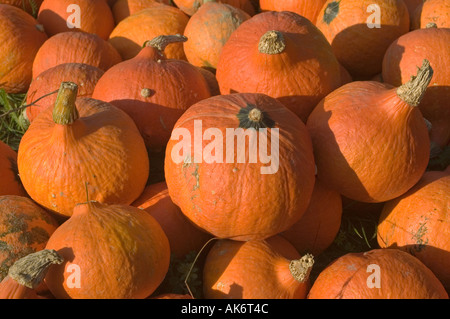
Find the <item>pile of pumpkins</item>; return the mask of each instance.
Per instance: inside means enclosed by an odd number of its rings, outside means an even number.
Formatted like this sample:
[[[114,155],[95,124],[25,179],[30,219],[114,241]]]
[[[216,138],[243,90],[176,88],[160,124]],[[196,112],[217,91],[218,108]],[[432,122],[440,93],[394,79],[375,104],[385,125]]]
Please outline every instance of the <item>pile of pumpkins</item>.
[[[231,0],[209,1],[177,0],[0,0],[0,87],[8,93],[26,93],[26,116],[30,124],[22,138],[17,153],[0,141],[0,298],[194,298],[173,293],[156,294],[170,267],[171,255],[182,257],[193,251],[206,253],[202,266],[203,298],[265,299],[366,298],[448,298],[450,282],[450,168],[427,170],[430,160],[444,154],[450,145],[450,6],[448,0],[289,0]],[[333,242],[340,228],[344,199],[362,203],[383,203],[377,231],[378,248],[342,256],[325,267],[313,282],[309,277],[315,261]],[[230,129],[244,134],[243,144],[227,144]],[[250,142],[257,132],[256,158],[252,157]],[[163,172],[162,179],[150,179],[155,169]]]

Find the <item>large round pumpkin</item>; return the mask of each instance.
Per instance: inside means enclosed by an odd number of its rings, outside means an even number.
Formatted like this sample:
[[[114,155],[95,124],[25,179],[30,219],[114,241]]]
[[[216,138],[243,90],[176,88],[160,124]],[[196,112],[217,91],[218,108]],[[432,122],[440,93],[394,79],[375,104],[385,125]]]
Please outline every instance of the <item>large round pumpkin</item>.
[[[314,161],[310,137],[303,123],[290,111],[275,99],[263,94],[251,93],[216,96],[199,102],[190,107],[177,122],[166,150],[165,167],[165,174],[170,196],[188,218],[201,228],[217,237],[239,240],[264,239],[285,230],[301,218],[309,203],[314,185]]]
[[[354,78],[363,79],[368,79],[381,72],[383,57],[389,45],[396,39],[409,31],[410,23],[408,9],[402,0],[328,0],[324,5],[316,21],[316,25],[331,44],[334,53],[339,61],[350,73]]]
[[[416,9],[413,15],[411,16],[413,29],[426,28],[428,24],[433,24],[440,28],[450,28],[450,2],[447,0],[426,0],[421,3]]]
[[[383,202],[402,195],[420,179],[428,164],[430,151],[430,142],[425,121],[418,107],[434,71],[427,60],[417,74],[417,77],[397,88],[387,84],[371,81],[358,81],[347,84],[334,91],[321,101],[311,114],[306,125],[312,138],[318,173],[318,179],[326,185],[353,200],[364,202]]]
[[[24,186],[31,198],[45,207],[64,216],[71,216],[75,204],[86,201],[86,197],[100,202],[124,204],[131,204],[142,192],[146,184],[149,173],[149,161],[144,142],[132,119],[122,111],[109,103],[89,98],[77,98],[77,85],[71,82],[62,82],[54,108],[50,107],[43,111],[39,115],[31,124],[21,140],[18,153],[18,168]]]
[[[17,154],[11,147],[0,140],[0,174],[1,178],[0,183],[0,195],[11,195],[26,196],[26,193],[23,188],[18,174],[17,161]]]
[[[239,93],[262,93],[276,98],[297,115],[305,122],[311,111],[324,96],[341,85],[340,66],[329,45],[319,30],[308,20],[293,12],[276,12],[272,11],[262,13],[254,16],[240,25],[231,35],[222,50],[217,68],[217,78],[222,94]]]
[[[281,1],[277,0],[260,0],[260,6],[262,11],[291,11],[303,16],[308,19],[314,24],[326,0],[285,0]]]
[[[32,74],[31,69],[36,54],[43,43],[47,40],[47,36],[43,29],[33,17],[24,11],[16,7],[6,4],[0,4],[0,67],[0,89],[4,90],[8,93],[24,93],[28,88],[32,79]]]
[[[409,252],[423,262],[437,276],[448,290],[450,286],[450,241],[450,219],[448,215],[450,204],[450,168],[446,171],[427,171],[419,182],[405,194],[400,197],[386,203],[381,214],[377,232],[379,246],[384,247],[398,248]]]
[[[62,264],[51,267],[44,280],[51,292],[56,298],[89,299],[142,299],[151,295],[162,282],[168,270],[170,257],[170,249],[168,239],[158,222],[148,213],[138,208],[122,205],[108,205],[90,201],[76,206],[72,216],[54,232],[47,244],[46,249],[56,250],[65,260]]]

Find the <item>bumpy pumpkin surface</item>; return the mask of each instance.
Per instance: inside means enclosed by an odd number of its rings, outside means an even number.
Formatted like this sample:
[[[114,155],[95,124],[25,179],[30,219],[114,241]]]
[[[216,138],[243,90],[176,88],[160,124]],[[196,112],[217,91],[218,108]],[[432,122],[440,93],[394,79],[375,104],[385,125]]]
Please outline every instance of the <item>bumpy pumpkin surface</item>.
[[[26,196],[26,193],[23,188],[18,174],[17,161],[17,153],[8,145],[1,141],[0,142],[0,174],[1,178],[0,183],[0,195],[11,195]]]
[[[447,0],[427,0],[422,2],[411,16],[413,29],[426,28],[430,24],[434,24],[440,28],[450,28],[450,2]]]
[[[184,12],[188,15],[191,16],[197,12],[201,6],[211,1],[207,0],[174,0],[173,2]],[[255,9],[250,0],[217,0],[217,2],[228,4],[237,8],[241,9],[246,12],[250,15],[255,15]]]
[[[281,1],[277,0],[260,0],[260,6],[262,11],[291,11],[296,13],[307,18],[314,24],[326,0],[285,0]]]
[[[169,0],[119,0],[114,2],[116,3],[112,6],[112,10],[114,18],[116,25],[121,21],[127,17],[140,11],[160,4],[165,4],[169,5],[171,1]]]

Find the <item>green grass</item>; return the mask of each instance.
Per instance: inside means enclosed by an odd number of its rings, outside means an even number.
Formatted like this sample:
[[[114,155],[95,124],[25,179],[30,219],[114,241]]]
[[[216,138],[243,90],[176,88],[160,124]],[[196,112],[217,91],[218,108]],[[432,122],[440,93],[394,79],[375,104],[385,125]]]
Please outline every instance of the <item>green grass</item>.
[[[16,152],[17,150],[21,139],[29,124],[23,112],[24,111],[23,106],[25,102],[25,94],[8,94],[2,89],[0,89],[0,140],[11,146]]]

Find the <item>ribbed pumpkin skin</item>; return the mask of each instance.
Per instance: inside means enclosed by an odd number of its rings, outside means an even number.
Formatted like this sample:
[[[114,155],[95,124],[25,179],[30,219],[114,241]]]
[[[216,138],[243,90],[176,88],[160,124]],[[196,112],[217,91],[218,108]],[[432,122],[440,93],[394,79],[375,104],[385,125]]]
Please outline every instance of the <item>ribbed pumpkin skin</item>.
[[[281,1],[277,0],[260,0],[260,6],[262,11],[291,11],[303,16],[308,19],[314,24],[326,0],[285,0]]]
[[[105,0],[44,0],[40,7],[38,15],[38,21],[43,24],[46,32],[49,36],[51,36],[61,32],[74,31],[82,31],[98,35],[102,39],[107,40],[114,27],[114,19],[110,8]],[[79,6],[80,28],[69,28],[67,24],[69,18],[76,12],[73,8],[69,8],[70,5],[75,5]],[[69,21],[73,23],[73,19]]]
[[[412,17],[413,23],[413,29],[426,28],[428,23],[435,23],[438,28],[450,28],[450,2],[447,0],[425,0],[421,5],[417,7]]]
[[[183,34],[189,19],[189,17],[178,8],[162,4],[141,11],[123,20],[115,27],[110,36],[109,41],[117,50],[121,55],[124,61],[136,56],[140,51],[145,42],[161,35]],[[187,60],[184,52],[182,43],[176,43],[168,46],[165,51],[167,58]]]
[[[242,23],[250,18],[250,15],[239,9],[226,4],[211,2],[207,2],[190,18],[185,30],[184,35],[189,39],[184,44],[184,50],[187,58],[190,63],[197,66],[202,67],[216,68],[224,44],[226,43],[232,32],[236,30]]]
[[[300,254],[310,253],[315,256],[319,255],[330,246],[333,242],[340,229],[342,213],[343,209],[341,195],[316,179],[312,196],[308,208],[298,222],[297,222],[287,230],[280,234],[289,241],[296,249]]]
[[[192,222],[204,230],[220,238],[232,238],[236,240],[247,240],[267,238],[287,229],[301,217],[308,205],[314,185],[314,162],[310,137],[303,123],[278,101],[265,95],[248,93],[217,96],[203,100],[190,107],[178,121],[174,128],[187,129],[193,139],[195,120],[201,121],[203,133],[209,128],[218,128],[221,132],[224,140],[217,145],[223,149],[222,163],[212,162],[206,163],[194,149],[195,143],[191,141],[189,154],[183,154],[184,162],[178,163],[174,160],[172,152],[177,155],[178,140],[171,139],[167,145],[165,163],[165,175],[170,195],[173,201]],[[270,167],[274,162],[264,164],[257,158],[255,163],[249,163],[248,143],[239,146],[234,143],[234,158],[226,160],[226,153],[231,154],[231,149],[226,146],[226,129],[236,129],[240,127],[237,114],[249,106],[256,106],[275,122],[274,128],[279,129],[279,169],[262,175],[261,169]],[[271,149],[272,130],[268,130],[267,149]],[[238,153],[245,152],[244,163],[238,163]],[[205,140],[201,144],[204,150],[211,141]],[[193,158],[203,163],[188,162]]]
[[[419,182],[404,195],[386,203],[381,215],[377,233],[379,245],[383,248],[396,248],[407,251],[423,262],[440,280],[446,288],[450,288],[450,275],[448,271],[450,267],[450,220],[448,216],[450,204],[450,169],[445,172],[433,171],[427,171]]]
[[[0,280],[3,280],[7,275],[8,270],[14,262],[28,254],[44,249],[47,242],[51,235],[56,229],[58,225],[51,215],[29,198],[18,196],[0,196],[0,241],[3,243],[0,249]]]
[[[416,258],[405,252],[395,249],[375,249],[364,253],[349,253],[337,259],[321,272],[309,292],[308,299],[448,299],[448,296],[442,284],[431,271]],[[369,288],[368,282],[372,283],[373,279],[368,277],[374,274],[374,269],[368,269],[368,265],[376,265],[380,267],[380,288]]]
[[[23,93],[27,90],[32,78],[31,69],[36,54],[43,43],[47,40],[47,36],[43,30],[39,28],[38,23],[31,15],[20,9],[10,5],[4,4],[0,4],[0,30],[2,30],[0,34],[0,88],[5,90],[8,93]]]
[[[339,1],[333,0],[328,0],[324,5],[316,21],[316,25],[328,40],[332,47],[334,53],[339,61],[350,73],[355,78],[368,79],[381,71],[383,57],[389,45],[400,36],[408,32],[410,24],[408,11],[406,6],[402,0],[343,0]],[[380,28],[368,28],[367,21],[371,13],[366,10],[371,5],[378,5],[380,9]],[[368,21],[372,23],[375,21]]]
[[[48,108],[40,113],[38,117],[33,121],[23,137],[19,147],[18,158],[19,173],[25,188],[31,197],[37,202],[47,208],[64,216],[71,216],[75,204],[86,201],[87,195],[90,199],[102,202],[120,204],[131,204],[142,192],[146,184],[149,172],[149,165],[148,156],[144,142],[131,118],[119,109],[108,103],[90,98],[78,98],[76,104],[80,118],[70,125],[55,124],[52,117],[53,108]]]
[[[0,195],[10,195],[27,196],[21,184],[17,169],[17,154],[11,147],[0,140],[0,174],[1,178],[0,183]]]
[[[383,83],[368,81],[358,81],[344,85],[330,94],[318,104],[308,119],[307,126],[312,138],[319,180],[348,198],[363,202],[383,202],[402,195],[420,179],[428,164],[430,151],[430,144],[427,127],[419,109],[409,105],[398,97],[396,88]]]
[[[108,69],[112,66],[122,61],[121,57],[114,47],[106,41],[95,35],[82,32],[76,32],[71,31],[67,32],[63,32],[53,36],[46,41],[39,50],[33,63],[33,78],[35,78],[44,71],[63,63],[83,63],[97,67],[104,71]]]
[[[112,10],[114,18],[116,25],[121,21],[127,17],[140,11],[162,3],[170,6],[170,0],[118,0],[113,4]]]
[[[309,288],[309,282],[301,283],[296,281],[290,272],[288,266],[290,261],[301,257],[292,245],[280,236],[275,236],[263,241],[253,241],[241,242],[223,239],[218,241],[211,248],[204,263],[203,278],[204,296],[208,299],[305,299]]]
[[[202,231],[194,225],[184,216],[179,208],[172,201],[169,195],[166,183],[161,181],[161,183],[153,184],[147,186],[141,196],[131,205],[144,210],[156,219],[163,229],[169,240],[171,249],[171,253],[180,258],[193,251],[198,252],[211,237],[210,235]]]
[[[69,298],[76,299],[142,299],[151,295],[161,283],[168,270],[170,255],[169,243],[161,227],[154,218],[147,213],[135,207],[119,205],[106,205],[95,202],[90,202],[76,206],[71,218],[59,227],[51,237],[47,245],[47,249],[55,249],[66,261],[60,265],[51,266],[45,280],[47,285],[54,296],[59,299]],[[73,270],[70,270],[71,265],[77,265],[80,272],[80,284],[79,288],[70,285]]]
[[[450,29],[438,28],[429,28],[412,31],[402,36],[393,42],[386,52],[383,62],[382,77],[385,82],[397,86],[408,81],[411,77],[417,73],[417,69],[421,64],[423,59],[429,60],[430,64],[434,71],[434,75],[420,104],[419,108],[423,115],[432,125],[430,139],[442,148],[450,142],[450,109],[447,104],[450,99],[450,72],[448,56],[450,56]]]
[[[21,9],[22,9],[31,14],[33,13],[33,8],[31,5],[30,1],[18,0],[0,0],[0,4],[7,4],[12,5]],[[37,7],[38,10],[40,6],[43,1],[44,0],[33,0]]]
[[[224,46],[218,63],[216,76],[222,94],[239,93],[262,93],[276,98],[297,115],[305,122],[311,111],[324,96],[341,85],[340,67],[327,41],[316,27],[308,20],[292,12],[265,12],[255,16],[241,24],[239,28],[232,34]],[[261,39],[267,32],[273,30],[281,32],[285,40],[285,50],[278,54],[271,54],[261,53],[258,48]]]
[[[174,0],[174,2],[178,8],[179,8],[188,15],[191,16],[197,12],[201,6],[210,1],[207,0]],[[237,8],[241,9],[246,12],[251,16],[255,14],[255,10],[250,0],[218,0],[217,2],[221,3],[228,4]]]
[[[167,59],[161,56],[155,48],[145,46],[136,57],[118,64],[107,71],[99,80],[94,90],[92,97],[100,100],[109,102],[123,110],[133,119],[145,141],[146,146],[151,150],[160,151],[164,149],[169,139],[173,126],[186,109],[195,103],[210,96],[208,84],[198,69],[186,61],[173,59]],[[150,92],[148,96],[142,93],[144,88]],[[172,43],[169,47],[176,44]]]
[[[76,83],[79,86],[78,97],[91,97],[97,82],[104,73],[104,71],[94,66],[80,63],[62,63],[43,72],[39,75],[31,82],[30,87],[27,93],[26,103],[30,104],[41,97],[45,95],[58,90],[62,82],[69,81]],[[57,94],[52,94],[40,100],[26,109],[27,118],[31,123],[41,111],[49,107],[53,107]]]

